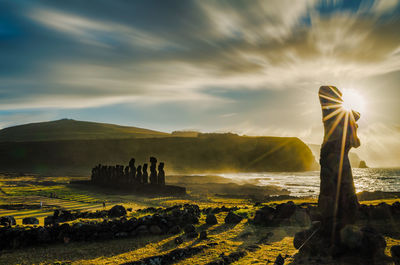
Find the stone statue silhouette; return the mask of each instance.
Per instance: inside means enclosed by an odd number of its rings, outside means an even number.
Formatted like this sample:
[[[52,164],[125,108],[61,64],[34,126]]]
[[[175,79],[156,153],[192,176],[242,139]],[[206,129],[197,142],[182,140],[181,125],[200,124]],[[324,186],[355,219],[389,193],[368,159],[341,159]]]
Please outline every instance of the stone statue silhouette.
[[[148,183],[148,173],[147,171],[148,165],[149,164],[145,163],[143,165],[142,172],[143,170],[142,179],[141,183],[146,184]]]
[[[349,162],[348,153],[351,148],[360,146],[360,141],[357,136],[357,121],[360,117],[359,112],[344,109],[342,105],[343,101],[341,91],[333,86],[321,86],[319,90],[319,98],[321,104],[324,128],[324,139],[321,147],[320,160],[321,169],[320,174],[320,194],[318,200],[318,205],[322,220],[321,233],[332,238],[335,241],[339,240],[339,232],[345,225],[354,223],[359,205],[355,191],[351,167]]]

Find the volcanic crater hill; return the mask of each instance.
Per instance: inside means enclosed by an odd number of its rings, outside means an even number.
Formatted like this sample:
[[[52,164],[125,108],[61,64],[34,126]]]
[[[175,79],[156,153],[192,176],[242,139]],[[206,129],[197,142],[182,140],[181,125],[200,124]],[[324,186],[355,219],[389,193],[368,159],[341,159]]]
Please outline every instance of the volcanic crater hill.
[[[70,119],[62,119],[60,120],[46,122],[32,123],[5,128],[0,131],[0,142],[13,142],[36,141],[65,140],[114,139],[137,138],[160,137],[166,137],[171,134],[135,127],[123,126],[111,124],[82,121],[78,121]]]
[[[92,167],[98,164],[124,164],[133,156],[139,164],[147,162],[150,156],[155,156],[166,163],[166,172],[170,173],[213,172],[251,172],[274,171],[299,171],[314,170],[318,167],[314,157],[308,146],[299,139],[294,137],[255,137],[241,136],[229,133],[221,134],[199,134],[195,137],[178,137],[171,134],[136,128],[105,124],[90,123],[70,120],[62,120],[53,122],[31,124],[12,127],[0,130],[0,171],[25,172],[47,174],[66,174],[89,175]],[[119,134],[117,130],[121,130],[125,133]]]

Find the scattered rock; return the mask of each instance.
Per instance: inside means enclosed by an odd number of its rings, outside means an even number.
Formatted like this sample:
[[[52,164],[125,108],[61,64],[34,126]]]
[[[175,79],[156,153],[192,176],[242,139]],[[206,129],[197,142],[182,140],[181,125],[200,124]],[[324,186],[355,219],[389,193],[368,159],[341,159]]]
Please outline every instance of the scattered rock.
[[[396,245],[391,247],[391,255],[395,264],[396,265],[400,265],[400,245]]]
[[[200,240],[204,240],[208,238],[207,236],[207,232],[205,231],[201,231],[200,234],[199,238]]]
[[[241,222],[243,218],[240,216],[232,212],[229,212],[225,218],[225,223],[228,224],[237,224]]]
[[[112,217],[119,217],[123,216],[127,214],[126,209],[121,205],[116,205],[112,207],[109,211],[109,216]]]
[[[4,217],[0,217],[0,225],[7,226],[17,225],[16,224],[16,222],[14,217],[12,216],[2,216]]]
[[[213,214],[208,214],[206,218],[206,224],[211,225],[219,224],[218,223],[216,216]]]
[[[196,232],[196,228],[193,226],[195,225],[189,224],[184,227],[184,232],[187,234],[191,233]]]
[[[199,234],[198,232],[189,232],[191,233],[187,233],[186,236],[187,238],[192,239],[196,238],[200,235]]]
[[[357,249],[361,247],[362,245],[362,238],[363,236],[360,230],[356,226],[352,225],[346,225],[340,232],[341,244],[350,249],[351,250]]]
[[[173,227],[169,229],[168,233],[171,234],[179,234],[181,231],[181,227],[178,225],[177,225],[173,226]]]
[[[183,243],[183,238],[179,236],[180,237],[176,237],[174,240],[175,244],[177,244],[178,245]]]
[[[151,225],[149,229],[149,230],[152,234],[157,235],[162,234],[162,231],[160,227],[156,225]]]
[[[22,223],[25,224],[39,224],[39,220],[37,218],[33,217],[25,217],[27,218],[23,218]]]
[[[274,265],[284,265],[284,261],[285,263],[283,256],[282,258],[281,254],[279,254],[276,259],[274,263]]]

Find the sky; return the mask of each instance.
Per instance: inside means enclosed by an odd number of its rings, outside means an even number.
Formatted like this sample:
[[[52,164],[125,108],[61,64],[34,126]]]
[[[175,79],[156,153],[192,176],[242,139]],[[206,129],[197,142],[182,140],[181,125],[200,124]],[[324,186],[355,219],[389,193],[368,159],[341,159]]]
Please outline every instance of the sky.
[[[54,120],[64,118],[129,125],[168,132],[179,130],[195,130],[203,132],[232,132],[245,135],[286,136],[298,137],[307,143],[321,144],[323,136],[321,111],[318,99],[318,90],[321,85],[333,85],[342,90],[352,90],[365,100],[359,123],[359,134],[362,144],[356,151],[370,166],[381,167],[400,166],[400,4],[398,0],[364,1],[303,1],[299,0],[235,1],[148,0],[144,1],[108,0],[31,1],[19,0],[0,0],[0,128],[26,123]]]

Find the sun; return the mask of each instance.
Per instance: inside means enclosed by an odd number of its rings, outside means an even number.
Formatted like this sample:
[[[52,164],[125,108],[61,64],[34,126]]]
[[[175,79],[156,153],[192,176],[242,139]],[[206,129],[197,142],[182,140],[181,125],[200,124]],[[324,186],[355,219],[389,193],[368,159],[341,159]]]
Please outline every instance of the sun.
[[[363,112],[365,111],[365,107],[366,103],[364,98],[356,91],[352,89],[346,89],[342,90],[343,97],[342,95],[342,97],[343,101],[342,106],[345,110],[349,111],[354,110],[362,113]]]

